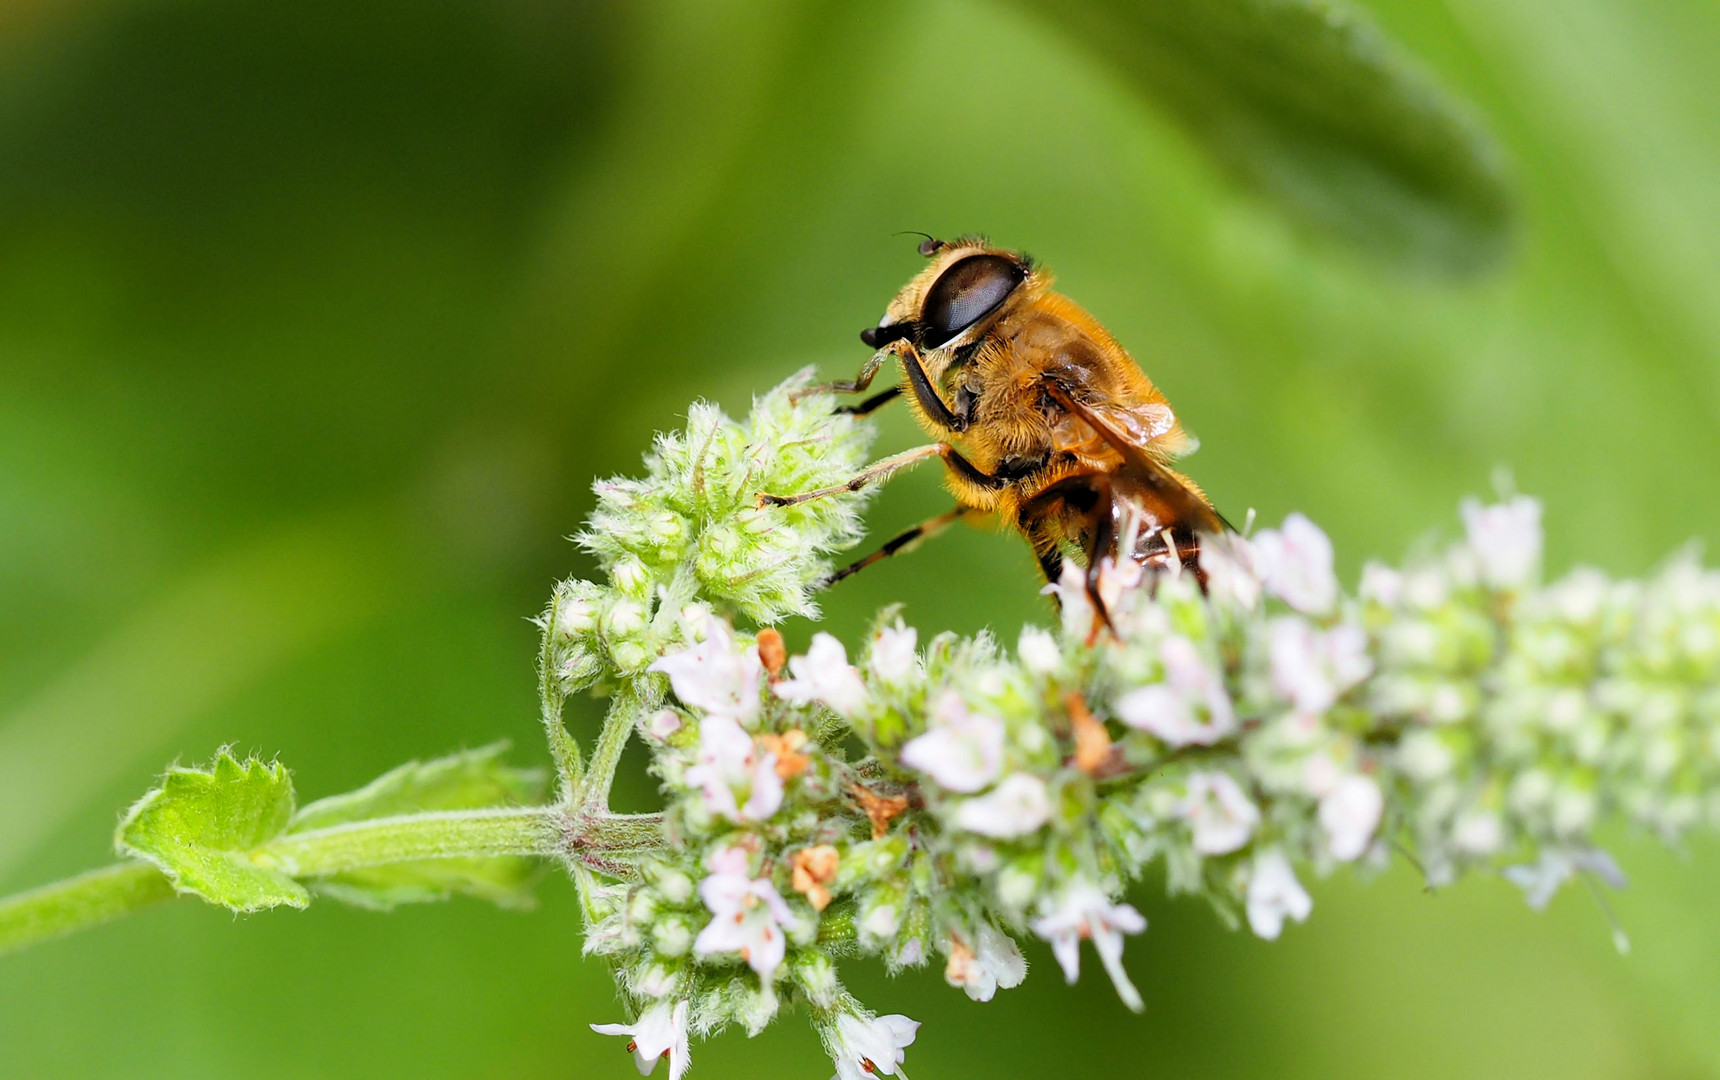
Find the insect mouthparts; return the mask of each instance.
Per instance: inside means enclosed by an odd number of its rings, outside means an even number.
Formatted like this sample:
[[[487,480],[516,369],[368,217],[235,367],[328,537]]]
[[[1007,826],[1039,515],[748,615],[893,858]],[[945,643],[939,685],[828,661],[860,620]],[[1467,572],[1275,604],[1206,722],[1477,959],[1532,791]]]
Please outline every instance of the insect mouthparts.
[[[911,336],[913,328],[911,323],[897,323],[866,328],[860,332],[861,341],[868,346],[877,349],[889,344],[894,341]]]

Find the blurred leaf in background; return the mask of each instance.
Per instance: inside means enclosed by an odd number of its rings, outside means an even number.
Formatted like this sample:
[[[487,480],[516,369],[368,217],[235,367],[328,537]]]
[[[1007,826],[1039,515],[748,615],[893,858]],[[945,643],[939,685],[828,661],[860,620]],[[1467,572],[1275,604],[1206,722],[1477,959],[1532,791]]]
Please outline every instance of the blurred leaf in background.
[[[293,762],[303,801],[351,789],[403,761],[512,738],[517,762],[536,756],[532,626],[551,580],[585,566],[571,545],[594,476],[632,470],[649,437],[702,395],[734,408],[805,362],[846,376],[865,355],[855,338],[919,262],[899,230],[982,231],[1041,256],[1147,367],[1206,446],[1189,467],[1229,514],[1305,511],[1329,529],[1351,574],[1366,554],[1399,555],[1504,465],[1546,504],[1550,564],[1639,573],[1685,539],[1720,536],[1710,476],[1720,443],[1720,13],[1696,0],[1646,6],[1610,0],[1376,1],[1364,8],[1395,47],[1326,5],[934,0],[870,4],[647,2],[307,3],[260,10],[197,0],[88,0],[8,7],[0,21],[0,885],[12,890],[101,863],[118,812],[174,758],[224,744]],[[1127,1015],[1099,982],[1065,988],[1041,948],[1028,984],[977,1007],[929,974],[857,986],[867,1002],[923,1020],[914,1073],[958,1077],[1083,1068],[1136,1075],[1720,1076],[1720,934],[1707,914],[1720,879],[1720,844],[1680,860],[1621,835],[1617,852],[1634,881],[1618,905],[1636,952],[1618,958],[1600,917],[1575,890],[1536,917],[1503,882],[1476,881],[1429,899],[1406,868],[1370,885],[1325,882],[1311,923],[1268,946],[1143,886],[1151,928],[1130,958],[1149,1012]],[[585,1023],[619,1019],[605,972],[581,960],[572,889],[551,877],[530,916],[459,900],[380,915],[331,904],[243,919],[179,904],[0,963],[0,1074],[26,1076],[622,1076],[632,1064]],[[881,604],[904,597],[922,629],[1014,628],[1046,615],[1028,552],[1016,539],[960,530],[831,594],[829,628],[851,639]],[[708,1075],[824,1075],[814,1038],[793,1022],[750,1042],[732,1036],[694,1051]],[[898,479],[877,502],[873,531],[885,535],[948,504],[930,470]],[[910,420],[887,416],[880,447],[909,446]],[[1350,74],[1336,99],[1316,92],[1321,71]],[[626,799],[649,806],[650,783],[637,773]]]

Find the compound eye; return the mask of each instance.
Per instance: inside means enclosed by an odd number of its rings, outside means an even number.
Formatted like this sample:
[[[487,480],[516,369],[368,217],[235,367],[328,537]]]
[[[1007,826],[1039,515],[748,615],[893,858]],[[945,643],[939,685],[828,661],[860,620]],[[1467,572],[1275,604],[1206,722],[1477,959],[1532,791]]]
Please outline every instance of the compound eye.
[[[952,264],[937,280],[928,292],[921,318],[927,348],[940,348],[995,310],[1025,278],[1025,271],[1013,260],[998,255],[974,255]]]

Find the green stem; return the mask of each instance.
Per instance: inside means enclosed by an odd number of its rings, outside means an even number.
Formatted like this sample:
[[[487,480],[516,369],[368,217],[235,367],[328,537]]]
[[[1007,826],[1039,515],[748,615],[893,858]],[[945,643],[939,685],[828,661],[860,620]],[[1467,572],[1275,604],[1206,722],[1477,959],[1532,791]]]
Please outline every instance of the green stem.
[[[559,807],[531,807],[527,808],[443,811],[368,820],[283,836],[262,847],[252,857],[257,864],[275,867],[296,878],[316,878],[362,868],[423,859],[520,855],[548,856],[561,852]]]
[[[558,591],[545,621],[539,658],[540,710],[548,744],[558,775],[561,798],[571,801],[580,784],[583,767],[579,745],[566,729],[563,717],[565,697],[560,688],[554,665],[554,636],[562,598]]]
[[[661,815],[572,814],[564,804],[538,807],[431,812],[362,821],[282,836],[245,855],[253,864],[273,867],[297,879],[312,879],[375,866],[437,858],[518,856],[563,857],[583,873],[585,866],[613,875],[625,872],[631,860],[663,844]],[[173,883],[152,864],[138,861],[114,865],[0,900],[0,954],[109,921],[176,896]]]
[[[586,817],[598,818],[606,814],[614,778],[620,759],[639,718],[660,705],[663,699],[662,677],[648,675],[631,681],[615,694],[585,770],[578,801]]]
[[[101,869],[0,900],[0,954],[107,922],[131,912],[175,897],[175,890],[165,876],[151,864],[130,861]]]

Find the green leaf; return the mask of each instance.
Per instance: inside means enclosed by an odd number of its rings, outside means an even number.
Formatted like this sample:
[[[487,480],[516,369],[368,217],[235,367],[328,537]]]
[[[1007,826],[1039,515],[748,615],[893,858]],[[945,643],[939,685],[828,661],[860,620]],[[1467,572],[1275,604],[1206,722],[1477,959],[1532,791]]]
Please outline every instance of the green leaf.
[[[505,767],[499,759],[510,748],[507,742],[500,742],[425,762],[413,761],[395,768],[355,791],[318,800],[302,808],[291,820],[290,831],[296,833],[348,823],[426,811],[472,809],[533,803],[541,797],[544,785],[542,770]]]
[[[1468,273],[1494,262],[1507,246],[1513,207],[1500,153],[1466,113],[1356,12],[1327,0],[1026,0],[1163,106],[1234,175],[1303,222],[1402,263],[1450,273]]]
[[[308,892],[293,879],[252,859],[256,849],[285,830],[294,813],[294,795],[288,770],[278,763],[250,759],[240,762],[223,750],[208,770],[172,767],[161,784],[130,809],[116,830],[116,847],[120,854],[143,858],[160,867],[180,893],[191,893],[235,911],[247,912],[283,905],[302,908],[310,902]]]
[[[512,909],[526,909],[536,904],[532,889],[541,875],[541,866],[532,859],[517,857],[472,858],[463,857],[407,862],[353,871],[309,882],[314,893],[370,910],[387,911],[400,904],[441,901],[459,893]]]
[[[499,743],[426,762],[411,762],[390,771],[357,791],[320,800],[303,808],[293,820],[289,831],[295,834],[367,820],[428,811],[475,809],[536,803],[542,796],[545,775],[540,771],[506,767],[499,761],[508,744]],[[515,857],[460,857],[412,861],[348,871],[311,882],[314,892],[363,907],[386,910],[398,904],[442,900],[454,894],[470,895],[506,907],[527,907],[534,901],[530,891],[541,869],[534,859]]]

